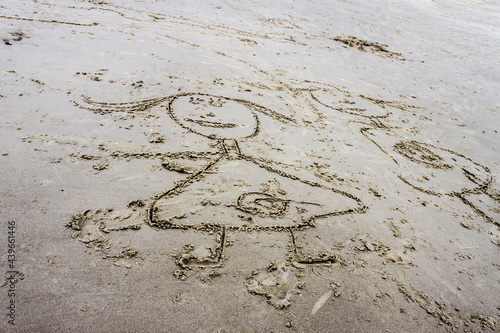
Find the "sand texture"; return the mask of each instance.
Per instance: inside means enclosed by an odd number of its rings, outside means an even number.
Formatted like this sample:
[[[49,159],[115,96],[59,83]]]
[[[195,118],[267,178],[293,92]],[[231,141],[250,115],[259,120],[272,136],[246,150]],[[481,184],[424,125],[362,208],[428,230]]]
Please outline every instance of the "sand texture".
[[[500,332],[500,4],[496,0],[311,1],[71,0],[5,0],[0,3],[0,258],[1,332]]]

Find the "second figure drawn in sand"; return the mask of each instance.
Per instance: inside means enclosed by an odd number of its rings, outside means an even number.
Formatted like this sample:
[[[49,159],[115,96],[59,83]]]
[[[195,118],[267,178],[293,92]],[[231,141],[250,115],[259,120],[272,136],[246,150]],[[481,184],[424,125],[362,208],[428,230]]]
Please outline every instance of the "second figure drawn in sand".
[[[396,106],[400,109],[401,105],[374,99],[362,95],[356,96],[335,87],[320,88],[316,87],[308,91],[312,99],[319,104],[330,109],[368,120],[367,126],[360,129],[362,135],[374,144],[398,166],[399,170],[398,178],[408,185],[421,192],[435,196],[445,195],[458,198],[486,221],[500,227],[500,223],[488,215],[486,211],[471,201],[468,197],[485,194],[488,198],[481,198],[485,200],[489,199],[494,210],[500,201],[500,195],[492,188],[494,180],[488,168],[457,152],[444,148],[440,148],[428,143],[419,142],[413,139],[403,139],[401,135],[392,130],[396,128],[386,124],[390,114],[387,107]]]

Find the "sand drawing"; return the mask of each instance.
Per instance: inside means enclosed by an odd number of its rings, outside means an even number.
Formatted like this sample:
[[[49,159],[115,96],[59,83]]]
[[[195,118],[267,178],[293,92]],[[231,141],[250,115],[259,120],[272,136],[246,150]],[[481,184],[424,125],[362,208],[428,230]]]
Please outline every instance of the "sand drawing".
[[[371,52],[374,54],[384,57],[388,57],[403,61],[407,60],[399,53],[393,52],[388,49],[388,45],[375,42],[368,42],[370,41],[360,39],[356,37],[352,36],[339,35],[333,38],[333,40],[343,44],[346,47],[350,47],[355,48],[363,52]]]
[[[79,107],[104,116],[116,113],[133,115],[161,105],[172,121],[186,131],[210,140],[215,150],[159,153],[129,153],[112,150],[108,156],[78,156],[82,158],[95,161],[94,170],[106,169],[109,158],[138,158],[161,159],[163,168],[186,176],[173,186],[147,199],[131,201],[124,210],[103,209],[76,214],[68,226],[76,231],[74,237],[106,253],[109,246],[105,233],[138,228],[146,224],[158,230],[189,233],[190,240],[174,258],[179,268],[173,275],[184,280],[198,270],[218,268],[224,266],[225,254],[236,235],[254,232],[280,233],[289,237],[290,254],[252,273],[244,284],[247,292],[261,297],[276,309],[286,309],[303,286],[303,276],[308,266],[322,265],[344,267],[355,269],[366,266],[368,262],[355,254],[364,251],[376,253],[385,262],[396,265],[410,265],[399,250],[360,238],[361,245],[353,248],[354,258],[344,250],[322,243],[321,236],[329,227],[327,218],[348,214],[364,213],[367,209],[360,199],[347,192],[290,174],[280,167],[280,163],[266,157],[254,157],[245,153],[245,141],[259,135],[262,117],[268,117],[290,127],[300,127],[294,119],[247,100],[201,93],[181,93],[164,97],[125,103],[102,103],[84,96],[83,103],[74,103]],[[351,93],[331,86],[327,88],[302,88],[316,104],[364,119],[361,134],[375,145],[400,167],[400,180],[417,190],[433,196],[447,195],[457,197],[487,221],[499,225],[465,197],[483,193],[495,198],[489,186],[493,180],[487,168],[458,153],[413,140],[403,139],[386,122],[390,115],[391,108],[411,108],[399,102],[389,102]],[[118,254],[105,254],[119,266],[124,259],[136,258],[139,254],[134,249],[126,249]],[[163,142],[163,135],[154,132],[147,141]],[[317,312],[325,300],[319,299],[312,312]],[[457,182],[457,171],[464,177],[461,182]],[[462,321],[453,317],[453,323]],[[410,299],[425,308],[420,302]]]
[[[185,177],[165,190],[150,197],[132,201],[122,209],[105,209],[89,210],[74,216],[68,226],[75,231],[73,237],[102,252],[118,266],[128,267],[128,260],[141,257],[135,249],[127,248],[118,253],[110,254],[107,233],[139,229],[145,225],[174,234],[180,231],[190,235],[190,241],[174,257],[179,268],[173,275],[185,280],[192,272],[216,269],[224,265],[225,255],[231,251],[229,245],[236,236],[254,232],[263,232],[288,236],[291,254],[253,272],[244,283],[247,291],[264,299],[275,308],[284,309],[290,306],[295,294],[301,290],[302,277],[308,266],[331,265],[357,269],[366,265],[368,260],[356,258],[346,262],[346,252],[318,245],[317,236],[329,227],[329,217],[363,213],[368,209],[358,197],[320,182],[311,181],[288,172],[270,157],[256,157],[245,153],[245,141],[257,137],[261,129],[261,119],[267,117],[281,124],[295,128],[308,125],[300,124],[293,118],[247,100],[196,92],[191,92],[132,102],[97,102],[86,96],[74,105],[102,116],[115,116],[121,119],[147,113],[154,107],[162,108],[169,119],[179,128],[211,142],[211,149],[198,151],[148,152],[133,153],[102,148],[104,155],[75,155],[71,157],[94,161],[93,168],[98,172],[107,168],[111,159],[161,159],[163,169],[177,173]],[[408,109],[413,107],[397,102],[391,102],[355,94],[339,88],[307,82],[309,88],[293,88],[291,92],[307,95],[303,100],[320,119],[322,107],[363,119],[361,134],[375,145],[400,167],[399,179],[417,190],[433,196],[447,195],[457,197],[487,221],[498,224],[466,197],[484,193],[495,199],[495,195],[490,188],[492,178],[487,168],[458,153],[401,137],[388,121],[393,108]],[[403,257],[392,249],[367,241],[363,248],[371,257],[380,256],[386,262],[398,265],[404,264]],[[147,138],[150,143],[163,143],[164,134],[154,132]],[[455,181],[457,172],[464,177],[461,183]],[[315,311],[321,307],[324,300],[320,299]]]
[[[447,195],[458,198],[486,221],[500,227],[500,223],[492,218],[482,209],[466,198],[476,194],[486,194],[493,202],[500,203],[500,197],[491,186],[494,180],[488,167],[484,166],[457,152],[444,148],[440,148],[428,143],[419,142],[413,139],[406,139],[394,131],[395,127],[385,124],[390,115],[388,107],[394,107],[402,109],[412,107],[395,102],[388,102],[360,95],[354,95],[346,91],[329,87],[328,89],[314,88],[310,90],[311,98],[321,105],[334,110],[369,120],[368,126],[360,129],[361,134],[380,149],[385,154],[399,167],[399,179],[408,185],[421,192],[435,196]]]
[[[16,301],[21,331],[45,331],[47,326],[56,331],[284,331],[499,332],[500,309],[494,288],[498,280],[500,237],[500,191],[497,147],[499,111],[494,102],[500,88],[495,71],[499,53],[495,51],[492,1],[407,1],[391,7],[378,2],[340,1],[295,2],[290,6],[263,1],[214,1],[202,2],[133,0],[33,1],[1,3],[4,90],[0,128],[5,132],[0,159],[4,163],[1,216],[20,224],[16,247],[20,267],[0,279],[0,290],[6,291],[15,280],[20,287]]]
[[[260,117],[265,116],[291,126],[297,126],[293,119],[262,106],[245,100],[200,93],[181,93],[162,98],[145,100],[133,103],[103,103],[84,98],[85,105],[76,103],[76,105],[102,115],[118,112],[132,113],[146,110],[165,102],[167,115],[178,125],[187,131],[212,140],[218,151],[192,151],[151,154],[145,158],[161,158],[164,169],[187,175],[172,187],[145,200],[132,201],[124,211],[106,210],[89,211],[75,216],[68,226],[78,231],[75,237],[86,243],[92,243],[102,250],[106,245],[104,238],[96,236],[96,231],[106,232],[138,228],[145,223],[152,227],[171,231],[180,230],[192,233],[192,244],[187,245],[177,259],[178,265],[183,269],[208,266],[219,266],[223,261],[228,234],[258,231],[289,233],[294,262],[312,264],[334,262],[338,260],[334,254],[318,253],[314,255],[305,255],[297,249],[306,246],[307,242],[298,245],[294,234],[300,231],[302,236],[326,218],[340,215],[364,213],[367,208],[360,199],[350,193],[296,176],[280,170],[272,160],[250,156],[244,153],[244,140],[258,135],[260,128]],[[216,246],[208,247],[196,243],[197,233],[203,233],[213,238]],[[93,168],[103,168],[108,161],[101,156],[84,156],[99,161]]]
[[[28,21],[37,22],[47,23],[58,24],[72,25],[79,26],[95,26],[99,24],[95,22],[93,23],[82,23],[70,22],[55,20],[34,19],[34,18],[14,17],[10,16],[0,15],[0,18],[14,20]]]

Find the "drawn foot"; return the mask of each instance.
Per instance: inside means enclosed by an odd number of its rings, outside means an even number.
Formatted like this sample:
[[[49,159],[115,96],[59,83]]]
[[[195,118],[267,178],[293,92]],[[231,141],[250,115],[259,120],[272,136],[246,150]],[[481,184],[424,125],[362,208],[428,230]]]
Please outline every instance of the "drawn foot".
[[[191,244],[184,245],[183,249],[183,253],[180,254],[176,262],[182,269],[189,269],[192,267],[216,267],[222,265],[224,245],[226,240],[226,230],[224,227],[216,237],[217,246],[213,247],[202,246],[196,247]]]
[[[259,271],[255,271],[248,277],[248,281],[246,287],[249,293],[256,295],[260,295],[266,298],[268,303],[278,309],[283,309],[288,307],[291,303],[293,293],[295,293],[299,284],[297,275],[293,271],[288,262],[283,260],[279,260],[272,263]]]

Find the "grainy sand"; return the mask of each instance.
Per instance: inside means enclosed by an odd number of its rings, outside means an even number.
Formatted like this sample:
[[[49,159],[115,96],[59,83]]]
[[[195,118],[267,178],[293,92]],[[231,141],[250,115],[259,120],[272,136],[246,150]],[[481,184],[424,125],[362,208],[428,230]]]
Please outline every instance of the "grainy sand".
[[[493,332],[500,330],[500,184],[500,133],[500,5],[493,0],[388,1],[179,1],[97,0],[23,1],[5,0],[0,5],[1,67],[0,114],[1,266],[5,279],[0,288],[0,332]]]

